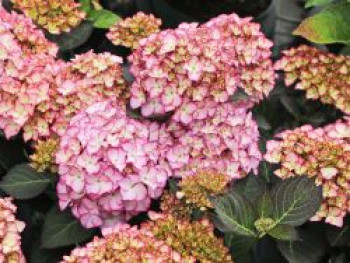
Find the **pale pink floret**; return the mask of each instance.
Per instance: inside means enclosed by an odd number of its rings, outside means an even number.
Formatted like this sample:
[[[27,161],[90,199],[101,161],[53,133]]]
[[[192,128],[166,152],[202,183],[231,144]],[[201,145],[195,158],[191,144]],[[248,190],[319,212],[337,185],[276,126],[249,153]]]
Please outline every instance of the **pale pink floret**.
[[[23,230],[25,226],[24,222],[18,221],[15,217],[15,215],[17,208],[12,202],[12,198],[0,198],[0,262],[10,262],[25,263],[26,261],[22,252],[21,245],[21,238],[20,234]]]
[[[141,108],[142,115],[147,117],[174,111],[183,105],[187,100],[194,101],[201,101],[207,98],[219,103],[227,102],[240,88],[250,96],[250,102],[257,102],[270,92],[274,84],[275,75],[270,57],[272,43],[261,32],[258,24],[250,22],[250,19],[241,19],[236,14],[220,16],[201,26],[195,24],[181,24],[176,30],[166,30],[152,35],[141,41],[138,49],[130,56],[131,72],[135,77],[135,81],[132,86],[131,97],[131,108]],[[185,123],[189,121],[186,115],[182,118]]]
[[[57,188],[57,192],[61,209],[71,207],[74,215],[81,220],[82,224],[87,228],[107,226],[122,222],[139,213],[148,210],[152,198],[158,198],[162,193],[168,178],[173,172],[165,161],[165,154],[172,145],[173,141],[169,133],[165,130],[165,126],[149,122],[139,122],[126,116],[125,109],[113,101],[104,101],[93,105],[75,116],[71,121],[66,133],[61,137],[61,143],[56,160],[59,166],[60,179]]]
[[[316,184],[322,186],[324,201],[317,214],[309,220],[316,221],[324,219],[326,223],[341,227],[345,217],[350,211],[350,180],[349,176],[350,170],[350,118],[345,118],[333,124],[328,125],[322,128],[313,129],[309,124],[293,130],[288,130],[277,135],[281,140],[272,140],[267,143],[267,152],[264,159],[272,163],[281,163],[281,168],[275,171],[276,175],[282,178],[286,178],[294,176],[307,176],[315,179]]]

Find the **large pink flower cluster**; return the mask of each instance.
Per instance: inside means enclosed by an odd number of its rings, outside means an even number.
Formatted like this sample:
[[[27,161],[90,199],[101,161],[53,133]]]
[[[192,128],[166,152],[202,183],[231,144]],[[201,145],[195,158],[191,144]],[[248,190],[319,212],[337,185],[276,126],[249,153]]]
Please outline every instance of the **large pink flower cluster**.
[[[152,232],[148,230],[140,229],[126,225],[119,225],[115,227],[102,230],[103,238],[95,238],[92,242],[88,243],[85,247],[75,248],[69,256],[64,256],[62,263],[88,263],[111,262],[119,263],[124,262],[163,263],[189,263],[189,260],[184,260],[180,254],[174,250],[164,242],[156,239]]]
[[[48,98],[50,75],[48,71],[44,65],[53,63],[57,50],[57,46],[49,42],[45,39],[44,34],[35,27],[30,19],[15,13],[8,13],[0,6],[0,128],[4,130],[7,137],[15,136],[34,112],[36,106]]]
[[[194,24],[183,24],[174,30],[167,30],[152,35],[146,39],[141,40],[139,48],[130,56],[131,71],[135,78],[131,91],[131,108],[140,108],[143,116],[157,115],[171,112],[179,108],[186,100],[193,101],[201,101],[208,98],[219,103],[225,102],[240,89],[250,95],[252,101],[258,101],[273,88],[275,75],[270,57],[272,43],[260,32],[258,24],[250,22],[250,18],[241,19],[236,14],[223,15],[201,26]]]
[[[33,23],[31,19],[24,16],[15,12],[8,13],[5,9],[0,6],[0,55],[1,61],[10,60],[15,58],[38,54],[47,54],[53,56],[57,55],[58,48],[56,45],[48,41],[45,37],[44,33],[37,28]],[[19,56],[14,56],[16,54]]]
[[[65,63],[58,61],[46,67],[51,69],[51,86],[48,99],[37,105],[36,110],[24,127],[24,138],[28,140],[48,137],[54,134],[63,135],[70,120],[76,113],[94,103],[109,98],[122,101],[128,97],[126,90],[126,83],[123,77],[122,65],[122,59],[109,53],[104,53],[96,54],[91,51],[81,55],[77,55],[72,61]]]
[[[350,211],[350,118],[348,118],[322,128],[315,129],[308,125],[292,130],[285,131],[277,136],[281,141],[272,140],[267,143],[267,152],[265,156],[266,160],[272,163],[281,163],[281,168],[275,171],[276,175],[282,178],[287,178],[293,176],[307,176],[315,179],[315,183],[322,186],[324,201],[320,209],[317,213],[311,220],[320,220],[324,217],[326,222],[337,226],[342,226],[344,218]]]
[[[128,96],[126,92],[126,86],[121,65],[122,61],[120,57],[105,53],[97,54],[90,52],[78,56],[70,62],[66,63],[45,55],[36,55],[26,59],[20,59],[15,62],[7,62],[0,77],[1,88],[0,93],[0,127],[4,130],[7,137],[11,137],[23,129],[24,140],[36,140],[49,137],[55,134],[59,136],[63,134],[70,119],[79,111],[94,103],[107,98],[112,98],[116,100],[125,100]]]
[[[19,132],[27,123],[34,114],[37,106],[41,103],[45,103],[49,98],[50,84],[52,74],[51,69],[45,66],[45,62],[49,64],[53,62],[53,58],[43,55],[37,55],[29,58],[13,58],[5,62],[0,67],[0,95],[0,128],[4,130],[6,137],[11,137]],[[2,40],[0,36],[0,43]]]
[[[261,154],[258,147],[259,133],[257,123],[252,119],[252,114],[249,110],[249,105],[236,105],[230,102],[218,104],[208,99],[200,102],[189,102],[181,107],[193,108],[190,115],[177,111],[173,117],[174,120],[168,125],[168,130],[176,139],[174,145],[167,154],[167,160],[177,176],[183,176],[190,175],[199,170],[208,169],[216,169],[218,172],[229,175],[232,179],[238,179],[244,177],[248,172],[252,171],[257,172],[258,165],[261,158]]]
[[[112,101],[104,101],[91,106],[74,117],[65,133],[61,138],[60,148],[56,157],[59,168],[60,179],[57,188],[57,192],[61,209],[70,206],[74,215],[81,220],[82,224],[87,228],[112,225],[125,220],[143,211],[147,211],[152,198],[158,198],[162,193],[168,178],[173,173],[165,160],[165,154],[173,142],[170,134],[166,132],[165,126],[146,121],[141,122],[128,118],[124,109]]]
[[[21,247],[21,238],[20,234],[23,230],[25,226],[24,222],[19,221],[15,218],[15,214],[17,209],[13,203],[11,198],[0,198],[0,262],[8,262],[25,263],[26,261],[22,252]]]

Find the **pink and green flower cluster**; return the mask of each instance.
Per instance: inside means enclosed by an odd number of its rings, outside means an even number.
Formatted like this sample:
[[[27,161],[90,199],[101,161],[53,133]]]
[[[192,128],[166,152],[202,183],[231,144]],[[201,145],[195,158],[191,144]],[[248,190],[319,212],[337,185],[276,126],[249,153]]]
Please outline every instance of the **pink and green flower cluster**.
[[[51,69],[52,76],[48,99],[37,105],[35,112],[23,128],[25,140],[51,137],[54,135],[63,135],[71,118],[80,111],[92,104],[105,99],[110,98],[121,102],[125,100],[127,96],[126,89],[126,84],[124,79],[121,65],[122,59],[109,53],[104,53],[96,54],[91,51],[81,55],[77,55],[74,59],[66,63],[61,61],[57,61],[46,67]]]
[[[86,16],[85,12],[80,9],[80,4],[75,2],[74,0],[11,0],[15,8],[19,10],[29,17],[34,21],[40,26],[45,29],[52,34],[59,34],[65,32],[69,32],[83,21]]]
[[[160,19],[155,18],[152,14],[148,15],[142,12],[139,12],[133,16],[117,22],[117,23],[110,28],[107,34],[107,38],[115,45],[119,45],[134,49],[138,48],[140,40],[147,37],[152,34],[160,31],[161,21]]]
[[[23,136],[26,141],[50,137],[54,135],[62,135],[70,119],[79,111],[91,104],[107,98],[112,98],[123,100],[127,99],[126,86],[121,66],[122,58],[107,53],[97,54],[90,52],[78,56],[70,62],[64,62],[56,59],[57,47],[45,39],[44,34],[35,27],[30,19],[15,13],[8,13],[1,7],[0,12],[0,128],[4,130],[6,137],[10,138],[23,130]]]
[[[297,48],[293,48],[283,52],[284,56],[275,65],[275,69],[284,71],[285,75],[285,82],[288,87],[297,82],[295,88],[306,92],[306,97],[310,99],[319,100],[324,103],[333,105],[345,113],[350,115],[350,56],[338,55],[322,51],[316,48],[303,45]]]
[[[62,263],[81,263],[122,262],[165,263],[190,263],[190,261],[184,260],[179,253],[175,251],[163,241],[160,241],[156,239],[152,232],[144,229],[136,229],[138,228],[122,224],[112,228],[104,229],[102,238],[95,237],[95,239],[84,247],[79,247],[74,249],[69,256],[65,256],[61,262]]]
[[[188,101],[197,102],[209,99],[221,104],[229,100],[240,88],[249,95],[252,102],[260,101],[273,88],[275,75],[270,57],[271,55],[270,48],[273,44],[259,31],[259,25],[251,22],[250,19],[242,19],[234,15],[223,15],[201,26],[194,24],[181,24],[176,30],[166,30],[150,36],[146,39],[141,40],[139,48],[130,56],[131,70],[135,78],[131,91],[131,108],[140,108],[143,116],[149,116],[163,114],[176,110]]]
[[[238,106],[230,102],[218,104],[208,99],[201,102],[190,102],[184,105],[177,111],[173,117],[174,120],[169,123],[168,129],[176,139],[174,145],[167,154],[167,159],[171,167],[176,171],[175,175],[181,177],[190,175],[200,170],[213,169],[220,173],[226,174],[232,179],[238,179],[242,178],[251,171],[256,173],[258,165],[261,159],[261,154],[258,147],[259,133],[257,123],[252,119],[252,114],[246,106]],[[189,116],[181,109],[186,108],[192,110]],[[183,124],[186,121],[187,125]]]
[[[282,178],[286,178],[294,176],[307,176],[315,179],[315,183],[322,186],[324,200],[320,209],[317,213],[311,220],[320,220],[324,218],[327,223],[341,227],[346,214],[350,212],[350,119],[348,118],[322,128],[313,129],[310,125],[303,126],[294,130],[289,130],[277,135],[278,140],[272,140],[267,143],[267,152],[265,156],[266,160],[272,163],[281,163],[281,168],[275,171],[276,175]]]
[[[57,189],[61,209],[70,206],[74,215],[79,218],[85,227],[104,227],[124,221],[141,212],[148,210],[152,199],[160,197],[166,184],[168,177],[173,175],[173,171],[165,159],[165,154],[173,143],[173,139],[167,131],[165,125],[146,121],[140,122],[127,116],[124,108],[111,101],[105,101],[91,106],[74,117],[65,133],[61,138],[61,143],[56,160],[59,165],[60,178]]]

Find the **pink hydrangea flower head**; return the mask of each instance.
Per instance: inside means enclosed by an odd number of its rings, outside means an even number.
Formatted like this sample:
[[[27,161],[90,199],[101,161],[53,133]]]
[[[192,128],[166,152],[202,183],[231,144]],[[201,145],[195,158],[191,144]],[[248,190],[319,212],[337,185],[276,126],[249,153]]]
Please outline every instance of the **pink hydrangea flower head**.
[[[94,104],[78,114],[72,119],[65,133],[61,138],[60,148],[56,156],[56,161],[59,166],[60,179],[57,188],[57,192],[61,209],[69,206],[76,217],[80,219],[83,225],[88,228],[93,227],[103,227],[124,221],[141,212],[148,210],[152,198],[158,198],[162,193],[168,177],[172,175],[172,170],[165,160],[165,154],[172,145],[173,141],[165,126],[149,122],[139,122],[127,117],[125,110],[115,102],[109,100]]]
[[[171,112],[179,108],[185,100],[198,101],[208,98],[220,103],[228,101],[240,88],[251,96],[251,101],[257,102],[273,88],[275,76],[270,56],[270,49],[272,45],[259,30],[259,26],[246,19],[241,19],[234,15],[229,16],[221,16],[199,27],[197,24],[182,24],[177,29],[162,31],[140,41],[139,48],[128,58],[132,64],[131,71],[135,78],[131,91],[131,108],[141,108],[142,115],[149,116]]]
[[[58,49],[56,45],[46,40],[44,34],[37,28],[33,25],[32,21],[24,16],[14,12],[9,13],[0,6],[0,106],[0,128],[4,130],[5,134],[8,138],[18,133],[33,115],[37,106],[48,99],[52,74],[51,75],[46,66],[54,63],[54,58]]]
[[[275,67],[278,70],[282,70],[285,74],[285,82],[289,87],[296,82],[295,89],[304,90],[308,99],[319,100],[324,103],[333,105],[345,113],[350,115],[350,80],[350,56],[336,55],[318,49],[313,47],[302,45],[303,46],[284,51],[284,55],[280,60],[276,62]]]
[[[161,24],[161,20],[154,17],[152,14],[148,15],[142,12],[139,12],[133,16],[117,22],[117,23],[110,28],[107,34],[107,38],[111,40],[114,45],[121,45],[129,48],[136,49],[139,45],[139,41],[144,38],[156,32],[159,32]]]
[[[0,68],[3,72],[0,76],[0,128],[4,130],[6,137],[9,138],[17,134],[30,120],[35,114],[36,108],[42,103],[46,103],[49,98],[52,76],[45,65],[53,63],[54,59],[51,57],[43,54],[29,57],[13,57],[10,59],[3,62]]]
[[[56,56],[58,49],[57,45],[48,41],[45,37],[44,33],[35,26],[30,18],[25,17],[24,15],[18,14],[15,12],[8,13],[4,8],[0,7],[0,53],[4,53],[4,49],[8,51],[14,50],[16,49],[21,51],[22,56],[26,56],[36,54],[40,54],[44,53],[52,56]]]
[[[20,234],[23,230],[25,226],[24,222],[19,221],[15,218],[15,214],[17,209],[13,203],[11,198],[0,198],[0,262],[12,262],[25,263],[26,261],[22,252],[21,247],[21,238]]]
[[[10,126],[8,134],[13,136],[23,127],[25,140],[37,140],[63,134],[70,119],[79,111],[96,102],[109,98],[116,100],[125,105],[128,95],[121,65],[122,61],[120,57],[105,53],[97,54],[90,52],[78,56],[68,63],[61,61],[40,61],[38,69],[33,73],[38,72],[35,76],[31,100],[25,103],[30,103],[31,107],[25,108],[27,113],[14,130],[12,123],[5,122],[6,126]],[[14,107],[19,103],[18,97],[20,98],[24,96],[17,92],[13,101]],[[28,77],[23,77],[21,84],[24,93],[29,93],[28,88],[24,89],[23,82],[28,82]],[[28,63],[30,69],[36,69],[33,64],[36,59],[31,59]],[[8,105],[7,100],[3,99],[4,105]],[[6,114],[15,114],[14,110]]]
[[[152,232],[142,229],[139,230],[135,227],[123,224],[113,228],[104,229],[102,238],[95,237],[93,241],[89,243],[84,247],[79,247],[74,249],[69,256],[65,256],[61,262],[62,263],[78,263],[82,262],[86,263],[109,262],[133,262],[156,263],[190,263],[190,261],[185,261],[179,253],[175,251],[169,246],[165,242],[157,240],[154,236]]]
[[[322,186],[323,192],[323,203],[320,209],[317,213],[311,220],[321,220],[325,218],[325,222],[341,227],[346,214],[350,212],[350,180],[349,176],[350,170],[350,119],[349,118],[335,122],[325,127],[315,129],[308,125],[292,130],[288,130],[278,135],[281,140],[272,140],[267,143],[267,152],[264,159],[272,163],[281,163],[281,168],[275,171],[276,175],[282,178],[286,178],[294,176],[307,176],[314,179],[316,184]]]
[[[167,152],[167,159],[170,165],[175,171],[175,175],[181,177],[192,174],[200,170],[215,169],[219,173],[226,174],[232,179],[239,179],[243,177],[251,171],[257,172],[258,165],[261,158],[261,154],[258,147],[259,134],[258,127],[251,114],[247,105],[236,105],[230,102],[218,104],[205,100],[200,102],[190,102],[181,106],[186,108],[193,107],[190,114],[187,112],[180,115],[181,109],[177,111],[173,117],[173,121],[168,124],[168,129],[176,139],[174,146]],[[188,120],[185,125],[183,120]]]

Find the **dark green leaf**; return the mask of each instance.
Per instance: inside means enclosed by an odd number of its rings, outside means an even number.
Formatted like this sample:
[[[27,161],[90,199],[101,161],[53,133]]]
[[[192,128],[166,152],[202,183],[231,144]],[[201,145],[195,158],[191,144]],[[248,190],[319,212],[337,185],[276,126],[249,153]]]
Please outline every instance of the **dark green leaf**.
[[[266,192],[259,198],[257,205],[257,209],[259,216],[259,218],[269,218],[272,216],[273,210],[273,204],[272,199],[270,193]]]
[[[18,199],[29,199],[39,195],[44,191],[49,184],[53,181],[54,177],[52,174],[42,173],[37,172],[31,167],[27,164],[22,164],[16,166],[10,170],[0,183],[0,188],[8,194]]]
[[[294,32],[295,35],[299,35],[309,40],[309,41],[321,44],[341,43],[343,44],[350,45],[350,4],[346,2],[340,2],[329,6],[317,14],[304,20]]]
[[[91,0],[79,0],[80,4],[81,4],[81,8],[84,12],[88,13],[91,9]]]
[[[14,165],[22,163],[27,161],[27,159],[25,155],[23,150],[24,146],[20,141],[14,140],[7,140],[3,138],[0,138],[0,167],[4,169],[4,170],[8,170],[14,166]]]
[[[243,255],[248,253],[253,247],[256,243],[257,239],[253,237],[243,236],[238,235],[231,233],[225,233],[224,238],[225,245],[230,248],[231,254],[233,255],[234,259],[241,257]]]
[[[340,228],[332,226],[328,226],[327,230],[326,231],[327,237],[331,246],[350,246],[350,227],[349,225],[343,226],[345,227]]]
[[[236,192],[245,197],[245,198],[253,203],[257,201],[265,191],[265,184],[263,180],[252,174],[251,174],[242,180],[240,180],[234,184],[234,185],[230,190],[230,192]]]
[[[288,225],[277,225],[277,226],[268,232],[268,234],[276,239],[286,241],[295,241],[299,239],[296,229]]]
[[[245,92],[243,89],[239,88],[235,93],[232,98],[232,101],[235,102],[249,100],[250,98],[250,96],[246,93]]]
[[[47,38],[52,41],[58,44],[60,51],[65,51],[73,49],[83,44],[88,40],[92,33],[93,29],[91,22],[86,21],[81,24],[75,28],[73,29],[68,33],[63,33],[59,35],[57,35],[47,34]]]
[[[42,248],[48,248],[46,249],[61,247],[71,245],[77,245],[92,238],[96,232],[93,230],[84,229],[78,221],[67,211],[61,212],[55,206],[48,214],[46,217],[41,238],[41,242]]]
[[[265,161],[261,161],[259,165],[259,171],[258,169],[259,178],[263,178],[265,182],[271,183],[270,182],[276,179],[276,177],[273,173],[273,165]]]
[[[340,54],[350,56],[350,46],[347,46],[343,48],[340,52]]]
[[[329,262],[336,263],[348,263],[349,261],[346,254],[344,253],[342,253],[342,254],[335,256],[331,259],[333,260]]]
[[[325,245],[322,240],[322,239],[312,233],[304,232],[300,232],[300,237],[301,241],[295,241],[287,242],[279,241],[277,244],[279,249],[283,255],[288,261],[290,263],[316,263],[320,262],[320,259],[323,255],[325,251]]]
[[[220,219],[221,223],[231,232],[235,233],[239,235],[248,236],[256,236],[254,228],[255,215],[252,207],[249,201],[247,200],[238,193],[230,191],[230,193],[220,197],[212,198],[212,202],[214,206],[218,219]]]
[[[63,256],[61,251],[59,250],[52,249],[48,250],[49,249],[44,249],[40,248],[40,242],[37,242],[37,241],[33,244],[32,251],[30,257],[30,262],[33,263],[49,263],[60,262]]]
[[[298,226],[306,222],[309,218],[313,216],[320,207],[322,199],[321,189],[315,185],[313,180],[303,176],[296,177],[285,180],[277,184],[273,192],[272,196],[274,209],[273,214],[273,218],[276,222],[276,225],[281,224],[285,224],[293,226]]]
[[[306,8],[310,8],[311,7],[325,5],[333,2],[333,0],[307,0],[305,6]]]
[[[112,12],[108,10],[104,9],[100,10],[94,10],[88,13],[88,18],[92,20],[93,22],[94,27],[98,28],[107,29],[114,25],[116,23],[121,19],[119,16]]]
[[[255,117],[255,118],[258,124],[258,127],[264,130],[270,130],[271,128],[271,126],[267,120],[263,115],[259,114]]]
[[[259,240],[259,241],[255,247],[254,251],[254,255],[255,263],[288,263],[279,251],[279,250],[274,239],[269,237],[270,236],[266,236],[265,238]]]
[[[286,95],[281,97],[281,102],[286,109],[294,118],[298,120],[301,119],[301,114],[299,106],[293,98],[289,96]]]

